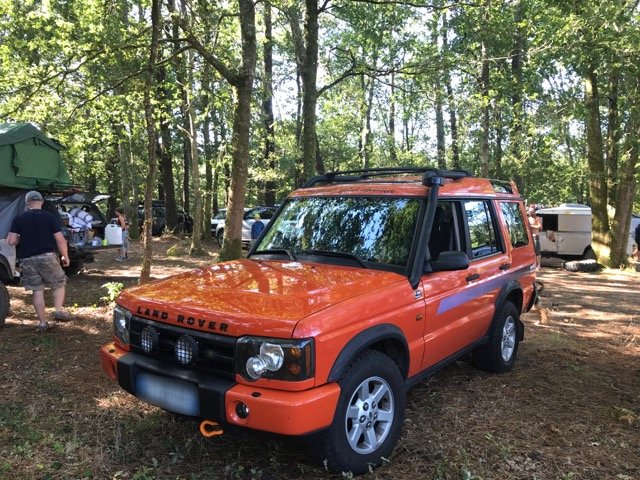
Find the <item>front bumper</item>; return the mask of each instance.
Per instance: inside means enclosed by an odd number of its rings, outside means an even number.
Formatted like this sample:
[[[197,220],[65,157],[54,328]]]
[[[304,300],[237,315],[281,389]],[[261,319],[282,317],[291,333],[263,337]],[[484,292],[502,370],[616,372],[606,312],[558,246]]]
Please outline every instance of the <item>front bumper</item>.
[[[142,355],[121,350],[113,342],[100,348],[101,363],[104,371],[124,389],[138,398],[168,410],[214,421],[223,425],[235,425],[267,432],[286,435],[304,435],[327,428],[331,424],[340,393],[339,385],[332,383],[303,391],[288,391],[254,387],[196,372],[159,361]],[[249,413],[244,419],[237,414],[239,404],[243,404]],[[152,394],[146,386],[150,381],[154,384]]]

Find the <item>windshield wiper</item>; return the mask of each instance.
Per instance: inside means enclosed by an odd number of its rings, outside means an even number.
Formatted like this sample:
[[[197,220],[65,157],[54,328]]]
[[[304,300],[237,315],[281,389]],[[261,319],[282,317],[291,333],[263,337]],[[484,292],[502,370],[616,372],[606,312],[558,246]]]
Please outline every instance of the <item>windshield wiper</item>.
[[[278,248],[276,249],[272,249],[258,250],[254,252],[253,251],[253,255],[268,254],[276,254],[276,255],[280,254],[285,254],[290,260],[295,261],[297,260],[295,256],[287,249],[282,248]]]
[[[361,266],[366,269],[367,267],[362,259],[356,255],[350,253],[344,252],[324,250],[310,249],[299,252],[305,254],[325,256],[332,257],[344,258],[354,260]]]

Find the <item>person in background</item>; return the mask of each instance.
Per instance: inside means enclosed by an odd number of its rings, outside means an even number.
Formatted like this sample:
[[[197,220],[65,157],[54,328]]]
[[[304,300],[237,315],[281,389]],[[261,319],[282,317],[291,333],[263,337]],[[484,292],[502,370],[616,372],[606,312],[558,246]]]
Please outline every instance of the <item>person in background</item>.
[[[265,227],[264,223],[260,220],[261,218],[260,216],[257,212],[254,216],[254,222],[251,228],[251,236],[252,244],[258,238],[264,229]]]
[[[528,210],[527,212],[529,224],[532,232],[534,243],[534,247],[536,255],[538,270],[541,265],[541,249],[539,235],[542,225],[540,218],[536,213],[536,204],[532,204],[528,206]]]
[[[60,263],[66,267],[70,265],[66,240],[63,235],[59,219],[52,213],[42,210],[44,199],[38,191],[30,191],[25,195],[25,200],[28,210],[13,219],[6,243],[19,247],[17,251],[20,262],[22,283],[25,289],[33,291],[33,301],[35,310],[39,320],[38,332],[46,332],[50,327],[46,317],[46,305],[44,297],[45,286],[52,289],[55,310],[53,318],[58,321],[68,321],[72,319],[71,315],[63,309],[65,294],[66,276]],[[56,253],[56,246],[61,255],[59,261]]]
[[[117,224],[121,227],[122,231],[122,244],[120,250],[120,255],[114,260],[119,261],[124,261],[128,259],[129,238],[129,234],[128,230],[129,226],[129,222],[127,221],[125,216],[124,209],[120,207],[116,208]]]

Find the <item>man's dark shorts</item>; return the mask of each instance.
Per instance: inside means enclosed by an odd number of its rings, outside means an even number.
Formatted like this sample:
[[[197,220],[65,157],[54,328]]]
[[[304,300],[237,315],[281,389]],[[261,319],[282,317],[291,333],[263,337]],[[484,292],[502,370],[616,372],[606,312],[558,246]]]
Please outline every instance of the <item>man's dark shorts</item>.
[[[22,282],[24,289],[36,291],[44,290],[45,286],[53,289],[57,289],[65,286],[66,282],[66,276],[59,262],[57,255],[53,253],[47,253],[26,258],[20,260]]]
[[[533,234],[534,245],[534,249],[537,257],[541,255],[541,248],[539,236],[538,234]]]

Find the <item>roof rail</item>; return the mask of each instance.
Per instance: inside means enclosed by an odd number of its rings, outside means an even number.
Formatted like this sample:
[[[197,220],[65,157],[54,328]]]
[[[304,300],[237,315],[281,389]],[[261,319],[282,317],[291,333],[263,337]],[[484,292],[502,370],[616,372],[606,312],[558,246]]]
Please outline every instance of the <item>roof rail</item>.
[[[453,179],[472,176],[472,174],[464,170],[442,170],[429,167],[386,167],[382,168],[375,168],[328,172],[324,174],[313,177],[303,185],[303,189],[315,186],[319,184],[344,183],[356,182],[382,176],[397,176],[411,174],[424,174],[423,183],[427,181],[426,179],[436,177]]]

